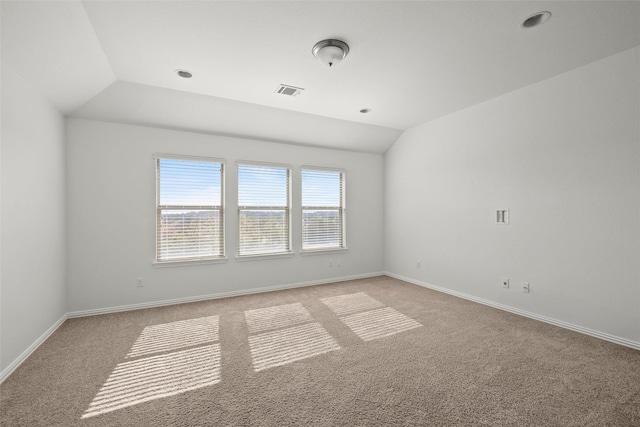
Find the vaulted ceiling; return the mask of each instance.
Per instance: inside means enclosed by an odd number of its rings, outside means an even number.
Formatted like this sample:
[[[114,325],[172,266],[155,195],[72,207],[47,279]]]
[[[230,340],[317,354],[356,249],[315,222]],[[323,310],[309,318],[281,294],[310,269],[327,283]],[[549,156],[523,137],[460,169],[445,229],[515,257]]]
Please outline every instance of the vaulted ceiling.
[[[405,129],[454,112],[630,48],[640,45],[640,1],[379,1],[278,1],[84,1],[2,1],[2,61],[29,82],[63,113],[70,116],[376,153],[383,153]],[[351,51],[344,61],[331,69],[322,65],[310,54],[315,42],[333,37],[347,42]],[[520,26],[525,17],[547,9],[553,16],[542,26],[526,29]],[[280,83],[305,88],[303,94],[292,98],[274,92]],[[194,78],[184,79],[176,76],[176,69],[190,70]],[[373,110],[366,115],[359,112],[365,107]]]

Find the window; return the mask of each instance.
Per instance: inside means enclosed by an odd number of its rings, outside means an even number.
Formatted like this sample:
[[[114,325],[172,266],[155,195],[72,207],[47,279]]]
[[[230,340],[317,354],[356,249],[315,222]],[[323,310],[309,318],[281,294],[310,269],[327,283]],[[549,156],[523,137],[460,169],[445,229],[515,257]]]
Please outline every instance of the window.
[[[302,182],[302,251],[337,249],[345,249],[345,209],[344,205],[345,195],[345,175],[343,171],[307,168],[303,168],[301,172]]]
[[[290,222],[290,179],[291,171],[289,167],[284,166],[249,164],[238,164],[238,196],[239,238],[238,255],[242,256],[291,253]]]
[[[224,163],[211,159],[156,156],[157,192],[156,200],[157,212],[156,262],[186,261],[212,259],[224,257],[224,224],[223,193]]]

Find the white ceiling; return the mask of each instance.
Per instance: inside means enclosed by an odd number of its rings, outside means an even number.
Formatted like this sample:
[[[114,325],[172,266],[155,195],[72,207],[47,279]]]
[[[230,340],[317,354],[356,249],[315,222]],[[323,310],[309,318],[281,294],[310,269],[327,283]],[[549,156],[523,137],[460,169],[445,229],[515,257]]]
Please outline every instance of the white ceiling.
[[[404,130],[627,49],[640,45],[640,1],[463,1],[353,1],[281,1],[84,1],[2,1],[2,60],[30,82],[62,112],[72,116],[378,153],[384,152]],[[314,43],[326,38],[340,38],[352,48],[347,58],[333,69],[325,68],[310,54]],[[542,10],[552,11],[552,18],[540,27],[524,29],[519,26],[525,17]],[[306,89],[299,97],[286,97],[273,92],[281,82]],[[176,77],[175,69],[188,69],[195,75],[191,80]],[[358,113],[361,108],[374,109],[370,114]]]

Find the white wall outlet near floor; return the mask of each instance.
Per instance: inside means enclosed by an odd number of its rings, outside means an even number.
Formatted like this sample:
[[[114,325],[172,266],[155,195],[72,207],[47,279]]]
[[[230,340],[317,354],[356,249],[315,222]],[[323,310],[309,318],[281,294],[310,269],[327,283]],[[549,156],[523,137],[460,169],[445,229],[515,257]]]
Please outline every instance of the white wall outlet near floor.
[[[137,278],[136,279],[136,286],[138,287],[142,287],[144,286],[143,277],[139,277]]]
[[[529,293],[530,291],[530,286],[528,282],[522,282],[521,287],[522,292],[525,293]]]
[[[504,277],[502,279],[502,287],[505,288],[509,288],[509,279]]]
[[[416,268],[421,268],[421,261],[417,260],[416,263]]]

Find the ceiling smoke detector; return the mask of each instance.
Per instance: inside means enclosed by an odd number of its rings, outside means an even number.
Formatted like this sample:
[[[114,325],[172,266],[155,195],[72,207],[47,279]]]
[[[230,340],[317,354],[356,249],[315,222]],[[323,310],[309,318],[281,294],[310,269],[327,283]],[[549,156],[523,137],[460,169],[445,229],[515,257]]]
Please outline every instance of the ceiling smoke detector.
[[[276,93],[288,96],[297,96],[301,94],[304,90],[303,88],[296,87],[288,85],[282,84],[281,83],[275,91]]]
[[[349,52],[349,47],[344,41],[333,39],[327,39],[316,43],[312,50],[313,55],[322,63],[331,67],[338,64],[340,62],[346,57]]]

